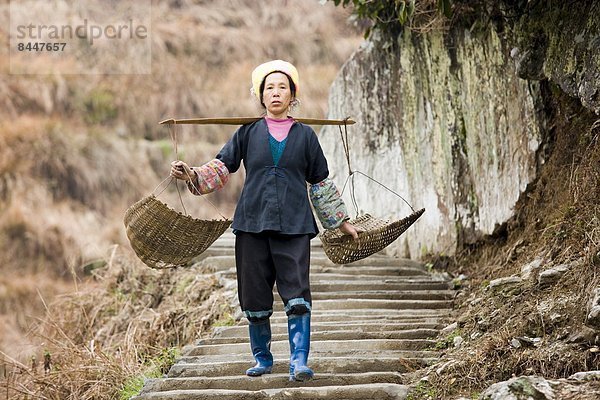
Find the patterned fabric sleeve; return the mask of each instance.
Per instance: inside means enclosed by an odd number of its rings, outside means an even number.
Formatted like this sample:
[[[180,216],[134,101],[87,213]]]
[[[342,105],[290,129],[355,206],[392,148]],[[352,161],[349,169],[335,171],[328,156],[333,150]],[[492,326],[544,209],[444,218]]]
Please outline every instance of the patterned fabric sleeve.
[[[192,167],[192,169],[195,173],[193,180],[187,182],[188,188],[194,195],[202,195],[207,194],[222,188],[227,183],[229,175],[229,172],[225,164],[221,161],[217,159],[214,159],[199,167]]]
[[[317,215],[322,225],[326,229],[334,229],[338,227],[345,221],[349,219],[347,209],[334,183],[329,177],[320,182],[310,185],[309,192],[310,198]]]

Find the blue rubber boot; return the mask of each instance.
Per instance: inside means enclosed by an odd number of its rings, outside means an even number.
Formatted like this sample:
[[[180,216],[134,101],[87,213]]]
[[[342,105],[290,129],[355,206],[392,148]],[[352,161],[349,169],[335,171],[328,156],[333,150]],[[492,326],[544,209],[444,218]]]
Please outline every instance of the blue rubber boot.
[[[268,318],[267,320],[258,322],[250,322],[249,329],[250,342],[252,353],[257,363],[254,367],[250,368],[246,371],[246,375],[251,376],[260,376],[264,374],[269,374],[272,372],[273,358],[270,348],[271,340],[271,330],[270,321]]]
[[[314,375],[313,371],[307,365],[307,361],[310,348],[310,322],[311,314],[308,312],[301,315],[291,314],[288,318],[288,331],[291,355],[290,360],[290,381],[306,381],[312,379]]]

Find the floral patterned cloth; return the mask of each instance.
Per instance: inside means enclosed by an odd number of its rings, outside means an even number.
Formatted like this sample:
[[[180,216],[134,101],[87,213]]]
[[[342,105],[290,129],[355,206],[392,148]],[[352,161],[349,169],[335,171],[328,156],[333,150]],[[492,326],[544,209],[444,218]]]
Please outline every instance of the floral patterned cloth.
[[[316,184],[310,185],[309,192],[310,198],[317,215],[322,225],[326,229],[334,229],[338,227],[345,221],[349,219],[347,209],[334,183],[330,178],[327,178]]]
[[[229,175],[229,171],[223,162],[217,159],[214,159],[199,167],[192,167],[192,169],[195,173],[194,179],[187,182],[188,187],[191,192],[196,195],[202,195],[210,193],[223,187],[227,183]]]

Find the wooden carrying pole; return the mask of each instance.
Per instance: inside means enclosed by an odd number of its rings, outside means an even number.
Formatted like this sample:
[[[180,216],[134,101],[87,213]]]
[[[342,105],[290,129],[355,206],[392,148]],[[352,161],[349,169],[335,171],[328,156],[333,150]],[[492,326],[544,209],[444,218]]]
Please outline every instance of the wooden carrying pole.
[[[263,117],[226,117],[222,118],[204,118],[182,119],[167,119],[159,122],[159,124],[210,124],[233,125],[242,125],[251,123],[259,120]],[[349,118],[341,120],[305,118],[293,118],[297,121],[309,125],[351,125],[356,122]]]

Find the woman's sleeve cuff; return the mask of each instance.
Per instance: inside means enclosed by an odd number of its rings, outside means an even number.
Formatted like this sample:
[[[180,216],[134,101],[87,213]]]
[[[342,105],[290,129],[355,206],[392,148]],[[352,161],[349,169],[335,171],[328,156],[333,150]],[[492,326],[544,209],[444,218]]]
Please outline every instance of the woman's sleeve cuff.
[[[229,171],[223,162],[217,159],[214,159],[199,167],[192,167],[192,170],[196,173],[192,180],[187,182],[188,188],[190,192],[196,195],[204,195],[220,189],[227,183],[229,175]]]
[[[309,192],[310,198],[318,218],[322,225],[326,229],[334,229],[340,226],[341,224],[349,219],[347,209],[334,183],[329,177],[322,181],[310,186]]]

